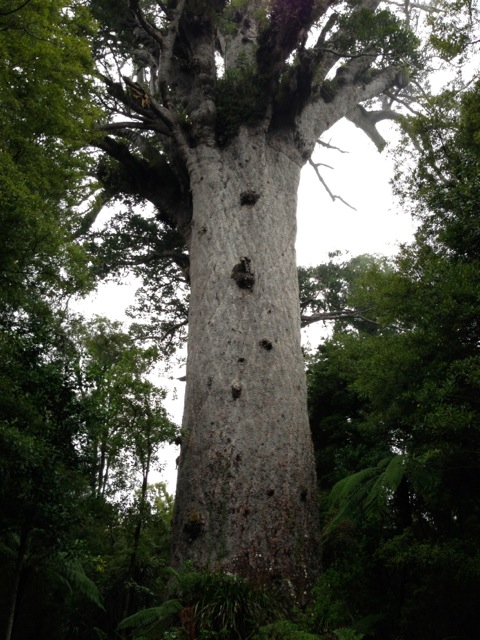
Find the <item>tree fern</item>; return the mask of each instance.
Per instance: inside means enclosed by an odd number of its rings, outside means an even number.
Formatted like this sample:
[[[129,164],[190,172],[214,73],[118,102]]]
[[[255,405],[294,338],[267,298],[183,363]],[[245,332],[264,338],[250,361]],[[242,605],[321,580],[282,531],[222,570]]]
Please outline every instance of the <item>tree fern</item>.
[[[19,535],[11,531],[7,531],[7,542],[10,542],[12,544],[3,543],[5,542],[0,541],[0,554],[12,560],[16,559],[20,543],[20,539]]]
[[[371,488],[365,502],[365,508],[368,513],[376,512],[380,513],[384,511],[387,505],[389,497],[394,494],[403,478],[405,473],[405,456],[399,454],[392,456],[390,460],[386,459],[379,464],[385,465],[383,470],[378,477]]]
[[[72,593],[76,593],[86,598],[102,609],[104,609],[102,599],[98,589],[95,584],[86,574],[82,564],[79,559],[67,557],[67,554],[61,553],[55,559],[55,574],[58,580],[64,583]]]
[[[396,491],[405,473],[405,456],[398,454],[394,454],[380,461],[376,466],[367,468],[349,476],[336,483],[332,489],[330,496],[330,509],[336,513],[325,531],[329,534],[343,518],[356,514],[361,508],[367,517],[376,518],[381,517],[386,511],[389,499]]]
[[[156,607],[145,609],[137,612],[121,621],[117,628],[119,631],[126,630],[138,630],[142,637],[148,638],[151,632],[154,631],[156,635],[171,628],[176,622],[178,614],[183,607],[183,605],[179,600],[173,599],[167,601]],[[139,639],[139,635],[135,634],[135,637]]]

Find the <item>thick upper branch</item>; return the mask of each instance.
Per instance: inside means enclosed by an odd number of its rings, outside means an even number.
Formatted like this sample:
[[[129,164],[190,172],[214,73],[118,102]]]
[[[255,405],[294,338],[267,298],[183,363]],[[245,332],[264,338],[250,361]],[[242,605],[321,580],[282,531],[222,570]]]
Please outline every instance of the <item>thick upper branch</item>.
[[[398,69],[394,67],[389,67],[382,71],[367,83],[355,78],[341,86],[328,102],[321,96],[311,100],[306,106],[296,122],[296,139],[299,150],[306,159],[310,156],[316,141],[322,134],[342,118],[349,114],[355,115],[356,106],[380,95],[394,84]]]
[[[130,193],[141,197],[151,202],[157,209],[162,220],[166,223],[182,232],[191,217],[191,205],[189,195],[177,174],[168,162],[167,157],[152,149],[144,149],[144,153],[150,154],[148,160],[133,154],[125,143],[121,143],[109,136],[97,142],[97,146],[117,162],[114,167],[103,168],[100,163],[98,177],[108,193],[115,195]]]
[[[399,114],[391,110],[386,110],[368,111],[361,105],[357,104],[353,109],[346,113],[346,118],[352,122],[366,134],[373,142],[379,151],[382,151],[386,147],[386,142],[377,129],[376,124],[383,120],[397,120],[401,117]]]

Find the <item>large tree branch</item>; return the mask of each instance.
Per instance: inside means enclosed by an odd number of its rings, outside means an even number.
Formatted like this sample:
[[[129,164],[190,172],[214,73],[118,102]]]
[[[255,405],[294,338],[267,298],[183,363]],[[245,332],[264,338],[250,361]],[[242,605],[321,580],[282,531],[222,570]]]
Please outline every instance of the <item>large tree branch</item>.
[[[4,11],[0,12],[0,16],[4,17],[10,15],[19,11],[27,5],[30,1],[31,0],[26,0],[19,5],[8,11]]]
[[[98,130],[113,133],[118,133],[129,129],[145,131],[154,131],[167,136],[169,135],[168,130],[157,122],[153,121],[144,120],[142,121],[118,121],[105,124],[98,126]]]
[[[355,49],[349,50],[348,43],[352,38],[350,21],[343,25],[333,12],[326,19],[314,46],[310,50],[297,45],[297,57],[284,74],[281,87],[281,98],[277,100],[273,119],[275,123],[291,125],[293,118],[300,125],[296,131],[296,139],[303,159],[310,157],[313,146],[315,128],[323,121],[323,129],[317,129],[317,137],[361,102],[376,97],[394,85],[396,77],[402,73],[401,68],[372,68],[373,63],[384,55],[380,48],[371,43],[362,50]],[[352,18],[354,24],[355,15],[363,11],[374,13],[380,4],[380,0],[364,0],[354,6]],[[370,125],[368,133],[378,147],[384,144]],[[343,64],[336,71],[335,76],[327,78],[336,63],[342,60]],[[353,112],[352,116],[359,125],[361,114]],[[397,83],[398,87],[403,88],[406,83]]]
[[[312,97],[297,119],[296,124],[296,139],[299,150],[305,160],[310,157],[317,139],[334,124],[353,110],[359,104],[381,95],[387,89],[394,84],[399,69],[392,66],[381,71],[367,83],[355,79],[340,86],[328,102],[320,96]]]
[[[106,85],[108,94],[115,100],[121,103],[125,108],[127,114],[133,117],[138,117],[138,121],[132,120],[132,122],[141,122],[146,124],[165,135],[172,136],[176,123],[174,115],[167,109],[157,103],[149,94],[145,89],[124,75],[123,78],[126,88],[119,82],[115,82],[104,75],[102,78]],[[117,123],[113,123],[109,126],[115,127]],[[131,115],[133,110],[135,116]]]
[[[372,141],[380,152],[384,149],[387,143],[377,129],[376,124],[385,119],[398,121],[401,117],[400,114],[390,110],[367,111],[362,105],[357,104],[344,116],[363,131]]]
[[[259,22],[259,18],[265,6],[265,0],[254,0],[242,5],[230,7],[227,11],[228,29],[224,29],[224,32],[219,31],[217,35],[217,49],[223,57],[225,72],[237,67],[240,61],[244,61],[249,64],[254,65],[259,36],[261,30]],[[231,28],[234,27],[233,34]]]
[[[167,161],[165,156],[156,152],[153,163],[151,157],[148,161],[133,154],[126,145],[110,137],[106,137],[96,141],[97,146],[104,151],[117,162],[116,172],[111,166],[104,173],[100,164],[98,178],[104,185],[105,189],[114,196],[125,194],[139,195],[152,203],[157,209],[162,221],[184,233],[184,229],[191,217],[191,205],[188,191],[184,189],[176,173]]]
[[[434,13],[441,13],[445,11],[439,7],[437,7],[432,3],[429,4],[412,2],[408,0],[401,2],[396,2],[393,0],[384,0],[386,4],[398,7],[405,10],[407,12],[412,9],[416,9],[423,12],[431,14]]]
[[[188,254],[175,251],[164,250],[160,248],[156,250],[152,250],[147,253],[127,258],[118,259],[115,263],[115,267],[116,269],[124,267],[134,267],[142,265],[148,265],[155,262],[166,261],[169,263],[174,263],[181,271],[186,283],[189,284],[190,280],[190,275],[189,271],[190,267],[190,263]]]
[[[142,29],[158,44],[160,49],[164,46],[164,39],[160,31],[153,26],[145,17],[141,9],[139,4],[139,0],[129,0],[129,5],[139,24]]]
[[[77,239],[88,233],[102,210],[110,200],[110,196],[106,191],[102,190],[93,200],[87,211],[83,216],[77,229],[72,235],[72,239]]]
[[[301,327],[303,328],[317,322],[323,321],[348,319],[355,320],[359,320],[377,326],[378,324],[376,321],[366,317],[361,313],[353,309],[346,309],[340,311],[324,312],[308,315],[301,315]]]
[[[333,4],[335,0],[274,0],[270,6],[269,24],[259,36],[259,46],[257,54],[257,63],[261,76],[271,78],[275,81],[278,76],[284,69],[285,62],[295,50],[304,50],[309,31],[315,21],[327,12],[328,8]]]

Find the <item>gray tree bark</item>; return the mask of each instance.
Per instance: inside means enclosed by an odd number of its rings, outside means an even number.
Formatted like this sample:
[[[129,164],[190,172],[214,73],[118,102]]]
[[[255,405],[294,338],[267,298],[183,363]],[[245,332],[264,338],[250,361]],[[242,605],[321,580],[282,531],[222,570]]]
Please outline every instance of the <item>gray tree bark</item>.
[[[318,551],[315,471],[307,413],[304,364],[300,346],[300,315],[295,254],[296,199],[301,163],[280,140],[268,140],[263,132],[244,131],[227,149],[198,147],[191,168],[193,214],[190,253],[191,297],[188,346],[187,383],[180,462],[173,528],[175,564],[191,560],[197,568],[238,573],[261,583],[282,584],[300,598],[316,573]]]

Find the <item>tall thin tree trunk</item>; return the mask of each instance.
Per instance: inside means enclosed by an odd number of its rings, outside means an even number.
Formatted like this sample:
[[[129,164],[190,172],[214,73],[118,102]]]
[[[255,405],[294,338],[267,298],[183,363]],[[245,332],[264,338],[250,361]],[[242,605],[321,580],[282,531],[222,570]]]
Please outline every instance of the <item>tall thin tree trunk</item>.
[[[190,253],[191,301],[189,327],[186,398],[183,425],[184,436],[181,451],[173,527],[174,561],[178,565],[190,559],[199,568],[235,572],[262,584],[282,586],[301,600],[316,571],[317,520],[315,468],[307,414],[304,364],[300,346],[300,323],[295,249],[296,227],[296,196],[301,165],[265,141],[265,136],[244,133],[224,151],[208,147],[200,147],[190,173],[194,208]]]
[[[148,486],[148,481],[150,466],[151,453],[150,449],[147,455],[146,463],[143,470],[138,514],[133,537],[132,550],[130,556],[128,569],[126,579],[127,583],[130,583],[125,594],[122,618],[126,618],[130,614],[130,610],[133,591],[131,584],[135,578],[137,563],[139,546],[145,518],[146,502]]]
[[[21,531],[17,556],[14,572],[7,617],[7,622],[5,636],[5,640],[11,640],[12,636],[18,600],[21,579],[28,547],[28,543],[31,530],[30,524],[23,526]]]

